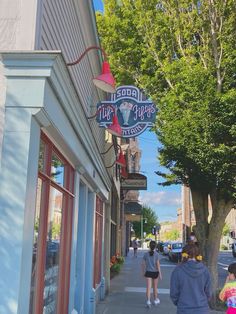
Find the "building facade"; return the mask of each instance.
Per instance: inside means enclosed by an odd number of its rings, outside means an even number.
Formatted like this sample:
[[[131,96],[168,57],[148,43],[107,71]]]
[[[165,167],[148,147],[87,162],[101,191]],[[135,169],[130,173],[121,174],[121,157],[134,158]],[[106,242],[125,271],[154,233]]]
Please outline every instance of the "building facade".
[[[96,103],[106,98],[106,94],[94,87],[91,79],[98,74],[101,66],[101,58],[96,50],[89,52],[78,65],[68,68],[67,63],[73,61],[90,46],[99,46],[92,1],[59,0],[54,2],[45,0],[38,1],[30,0],[15,1],[10,0],[0,2],[1,63],[0,68],[0,132],[0,247],[2,255],[0,263],[0,283],[2,288],[0,294],[0,313],[7,314],[78,313],[91,314],[95,312],[96,300],[103,298],[106,291],[109,287],[109,263],[111,251],[120,246],[119,233],[120,179],[118,166],[109,167],[116,157],[114,149],[105,155],[101,155],[113,141],[104,129],[98,128],[96,121],[88,118],[96,112]]]
[[[122,201],[121,208],[123,208],[123,254],[126,255],[129,250],[130,245],[131,241],[131,235],[132,222],[136,221],[140,221],[140,224],[142,224],[142,207],[139,201],[139,190],[126,189],[122,188],[122,182],[121,185],[121,196],[123,197]],[[127,165],[127,171],[132,177],[132,174],[139,174],[140,170],[141,152],[139,146],[138,137],[131,138],[133,137],[127,139],[123,146],[126,147]]]

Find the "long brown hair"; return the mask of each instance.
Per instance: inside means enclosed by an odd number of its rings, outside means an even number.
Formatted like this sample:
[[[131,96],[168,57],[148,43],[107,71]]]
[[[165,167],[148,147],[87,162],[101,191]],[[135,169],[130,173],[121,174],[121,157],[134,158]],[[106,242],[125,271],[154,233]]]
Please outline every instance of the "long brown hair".
[[[150,241],[149,247],[150,247],[149,255],[152,256],[154,253],[154,251],[156,247],[156,242],[154,241]]]

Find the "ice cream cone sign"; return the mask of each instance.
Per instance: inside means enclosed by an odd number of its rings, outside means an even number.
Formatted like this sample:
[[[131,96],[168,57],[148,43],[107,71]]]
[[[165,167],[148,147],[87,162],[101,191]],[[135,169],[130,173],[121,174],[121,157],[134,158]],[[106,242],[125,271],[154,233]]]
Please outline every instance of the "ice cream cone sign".
[[[100,113],[97,117],[97,121],[101,127],[109,128],[112,122],[113,116],[116,115],[122,131],[121,137],[126,138],[136,137],[142,133],[148,128],[154,126],[156,119],[156,106],[151,99],[147,99],[145,95],[135,86],[121,86],[116,89],[116,93],[110,94],[110,99],[97,104],[97,111],[100,107],[104,107],[100,112]],[[115,108],[115,112],[109,109],[109,106],[113,106]]]
[[[129,125],[129,120],[131,109],[132,111],[133,104],[129,102],[125,101],[126,102],[122,102],[119,108],[120,111],[122,115],[123,119],[123,125]]]

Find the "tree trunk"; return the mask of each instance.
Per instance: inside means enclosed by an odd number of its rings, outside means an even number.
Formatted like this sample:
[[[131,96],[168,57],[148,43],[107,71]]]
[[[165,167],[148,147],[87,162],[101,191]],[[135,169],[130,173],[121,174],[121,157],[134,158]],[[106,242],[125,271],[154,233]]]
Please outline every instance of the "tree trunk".
[[[218,270],[217,266],[220,243],[220,241],[225,220],[233,205],[232,201],[227,202],[223,199],[217,199],[216,195],[216,191],[210,194],[211,198],[211,203],[206,192],[201,190],[191,189],[194,212],[195,212],[196,222],[195,232],[202,254],[211,274],[212,279],[212,283],[213,295],[211,302],[211,307],[215,308],[216,300],[216,294],[218,287]],[[211,204],[212,208],[212,215],[209,215],[209,210],[208,205]]]
[[[191,188],[192,201],[193,205],[194,213],[195,213],[196,225],[194,231],[202,253],[205,259],[207,252],[206,250],[208,237],[208,227],[209,229],[208,218],[209,213],[208,204],[208,193],[206,192]]]
[[[212,280],[212,287],[213,293],[211,303],[211,307],[215,307],[217,295],[216,295],[218,287],[218,267],[217,265],[218,261],[218,257],[222,232],[227,214],[228,214],[229,210],[227,211],[228,210],[223,211],[218,208],[215,208],[209,225],[209,229],[207,245],[206,250],[207,253],[206,258],[206,263],[208,267],[211,274]]]

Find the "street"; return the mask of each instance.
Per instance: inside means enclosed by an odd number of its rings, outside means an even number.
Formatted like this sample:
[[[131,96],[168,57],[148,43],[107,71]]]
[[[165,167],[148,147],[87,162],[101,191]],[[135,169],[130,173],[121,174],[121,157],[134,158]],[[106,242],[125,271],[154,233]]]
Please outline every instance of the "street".
[[[225,281],[227,273],[227,269],[229,265],[230,264],[236,262],[236,258],[233,257],[232,252],[233,251],[222,251],[219,253],[218,264],[218,273],[219,283],[219,287],[222,287]],[[169,261],[168,256],[165,256],[161,255],[161,265],[162,263],[164,267],[170,267],[176,264],[174,263]]]
[[[226,278],[227,273],[227,269],[229,265],[230,264],[235,262],[236,264],[236,258],[233,257],[232,252],[232,251],[224,251],[219,253],[218,264],[218,269],[219,281],[219,285],[220,287],[223,286],[224,283]]]

